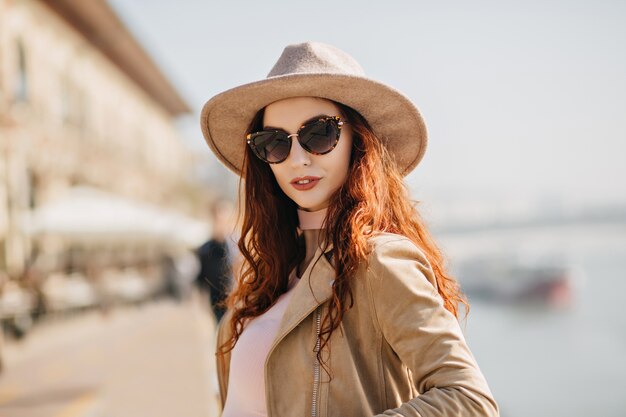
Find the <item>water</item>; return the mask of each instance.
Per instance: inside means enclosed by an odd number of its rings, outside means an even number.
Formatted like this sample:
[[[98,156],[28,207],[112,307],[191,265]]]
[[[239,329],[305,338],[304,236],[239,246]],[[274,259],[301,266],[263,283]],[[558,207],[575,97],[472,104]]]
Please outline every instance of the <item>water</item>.
[[[518,253],[524,258],[557,257],[577,269],[574,304],[564,309],[541,306],[506,305],[474,302],[470,299],[471,311],[464,328],[468,343],[500,406],[502,417],[532,416],[537,417],[583,417],[626,417],[626,318],[622,304],[626,294],[626,224],[584,225],[586,224],[518,230],[483,232],[453,236],[440,236],[439,241],[451,260],[496,251]]]

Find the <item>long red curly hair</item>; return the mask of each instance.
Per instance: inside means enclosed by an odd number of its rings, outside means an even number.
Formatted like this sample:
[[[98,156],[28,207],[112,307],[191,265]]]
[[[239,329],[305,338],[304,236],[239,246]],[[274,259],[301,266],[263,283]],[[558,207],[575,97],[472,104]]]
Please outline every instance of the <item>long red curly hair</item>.
[[[366,259],[371,249],[367,239],[375,232],[388,232],[406,236],[424,252],[433,270],[445,308],[458,317],[459,301],[465,305],[466,317],[469,310],[469,305],[456,280],[447,273],[443,254],[437,246],[416,208],[417,203],[410,200],[402,176],[391,155],[360,113],[340,103],[334,102],[353,130],[353,145],[348,179],[332,197],[327,212],[325,241],[333,243],[335,276],[329,311],[322,323],[321,348],[326,345],[332,333],[339,326],[344,313],[353,305],[350,284],[360,262]],[[305,252],[303,238],[298,228],[297,206],[280,188],[268,164],[260,160],[246,147],[241,180],[245,183],[242,228],[238,246],[244,259],[235,287],[226,300],[227,307],[233,311],[230,323],[232,337],[221,346],[218,353],[226,353],[234,347],[248,319],[258,316],[267,311],[287,289],[289,272],[304,260]],[[249,132],[262,130],[263,108],[254,118],[249,128]]]

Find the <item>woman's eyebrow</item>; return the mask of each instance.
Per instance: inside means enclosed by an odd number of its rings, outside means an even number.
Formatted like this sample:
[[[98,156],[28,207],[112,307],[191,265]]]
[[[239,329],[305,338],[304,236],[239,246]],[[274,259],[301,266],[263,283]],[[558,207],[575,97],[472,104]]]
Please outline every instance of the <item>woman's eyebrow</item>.
[[[301,126],[313,121],[315,121],[324,118],[331,117],[331,116],[324,114],[320,114],[318,115],[313,117],[307,120],[301,124]],[[264,126],[263,129],[266,130],[278,130],[285,131],[283,128],[271,126]]]

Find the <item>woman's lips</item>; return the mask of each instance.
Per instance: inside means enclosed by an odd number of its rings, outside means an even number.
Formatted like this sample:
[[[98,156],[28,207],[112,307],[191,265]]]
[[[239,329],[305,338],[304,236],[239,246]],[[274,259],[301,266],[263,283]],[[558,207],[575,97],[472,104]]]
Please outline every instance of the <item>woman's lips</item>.
[[[305,184],[299,184],[296,182],[291,183],[292,186],[297,190],[301,191],[308,190],[316,186],[320,179],[318,178],[316,179],[310,179],[310,182]]]

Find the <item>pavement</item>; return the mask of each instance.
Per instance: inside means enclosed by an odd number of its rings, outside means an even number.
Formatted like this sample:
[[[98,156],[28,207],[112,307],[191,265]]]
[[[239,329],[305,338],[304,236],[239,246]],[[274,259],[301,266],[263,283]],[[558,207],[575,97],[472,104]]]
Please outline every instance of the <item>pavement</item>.
[[[210,417],[219,415],[218,394],[215,366],[215,322],[207,307],[195,293],[193,298],[181,304],[167,298],[139,306],[115,308],[105,315],[98,311],[90,311],[73,317],[46,321],[37,325],[22,341],[6,341],[3,350],[4,369],[0,375],[0,417],[178,417]]]

